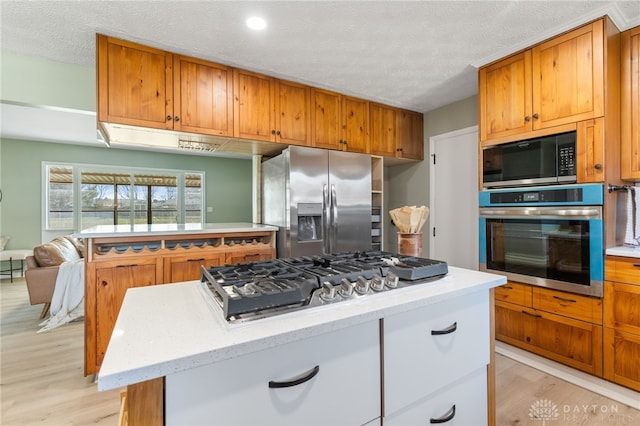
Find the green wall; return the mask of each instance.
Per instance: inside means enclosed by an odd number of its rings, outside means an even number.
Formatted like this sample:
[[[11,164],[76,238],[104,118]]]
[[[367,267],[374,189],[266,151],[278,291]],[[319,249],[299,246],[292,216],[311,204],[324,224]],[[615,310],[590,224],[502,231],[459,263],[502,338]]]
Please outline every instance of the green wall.
[[[386,212],[405,205],[429,206],[429,169],[430,165],[429,138],[441,134],[477,125],[478,121],[478,104],[477,95],[469,98],[450,104],[424,114],[424,161],[419,163],[412,163],[385,168],[385,188],[384,188]],[[397,241],[397,228],[391,224],[387,217],[385,248],[389,251],[396,252],[398,248]],[[430,228],[429,220],[423,227],[423,256],[428,257],[429,242],[427,233]]]
[[[3,197],[0,206],[0,233],[12,236],[7,248],[28,248],[40,244],[43,232],[42,226],[43,192],[42,161],[86,164],[201,171],[205,172],[206,205],[213,208],[212,213],[206,213],[206,222],[252,222],[252,160],[220,158],[191,155],[156,153],[138,151],[53,143],[2,139],[0,143],[0,181]]]

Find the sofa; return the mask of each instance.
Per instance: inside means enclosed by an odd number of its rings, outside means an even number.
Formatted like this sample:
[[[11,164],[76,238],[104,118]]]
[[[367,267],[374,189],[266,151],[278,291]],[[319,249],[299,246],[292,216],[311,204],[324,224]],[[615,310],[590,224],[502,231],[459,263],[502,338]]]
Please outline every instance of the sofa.
[[[26,260],[27,266],[25,273],[25,279],[29,296],[30,304],[35,305],[45,303],[40,317],[42,319],[48,314],[54,291],[60,265],[64,262],[79,260],[84,257],[84,246],[81,240],[69,235],[58,237],[47,243],[39,245],[33,249],[33,256],[28,256]]]

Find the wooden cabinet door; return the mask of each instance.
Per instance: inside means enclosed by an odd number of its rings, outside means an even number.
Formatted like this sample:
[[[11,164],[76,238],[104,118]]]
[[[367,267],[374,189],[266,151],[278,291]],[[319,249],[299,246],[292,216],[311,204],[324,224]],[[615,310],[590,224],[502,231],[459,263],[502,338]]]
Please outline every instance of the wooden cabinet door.
[[[577,161],[577,183],[591,183],[604,182],[605,178],[605,159],[604,118],[597,118],[599,119],[587,120],[577,123],[576,141]]]
[[[148,258],[132,259],[124,263],[115,265],[111,262],[96,266],[96,309],[95,322],[96,330],[95,337],[97,370],[102,362],[121,306],[126,292],[129,288],[153,285],[162,280],[162,272],[155,257]]]
[[[423,114],[406,110],[401,110],[398,114],[397,134],[396,157],[410,159],[423,160],[424,156],[424,137]]]
[[[604,319],[606,327],[619,329],[619,330],[639,335],[640,337],[640,285],[626,284],[606,281],[605,284],[605,312]]]
[[[334,149],[338,150],[343,148],[341,111],[342,97],[340,94],[316,88],[311,88],[311,98],[312,112],[311,118],[312,128],[311,132],[312,138],[312,146],[319,148]]]
[[[539,129],[591,119],[603,116],[604,110],[604,53],[603,20],[599,20],[541,44],[532,48],[533,129]]]
[[[368,101],[347,96],[343,96],[342,117],[343,115],[343,143],[345,151],[361,153],[369,153],[369,103]]]
[[[382,156],[395,157],[396,143],[396,134],[397,116],[398,112],[397,108],[371,102],[369,106],[370,116],[370,150],[372,155],[378,155]]]
[[[291,82],[279,80],[276,85],[275,105],[276,109],[276,141],[281,143],[305,146],[310,145],[311,135],[311,117],[310,88],[307,86]]]
[[[97,56],[98,120],[108,122],[162,129],[173,129],[173,96],[172,53],[109,37],[97,35]]]
[[[174,129],[187,132],[224,136],[233,136],[233,81],[231,68],[210,62],[174,54]]]
[[[275,141],[275,122],[274,115],[275,111],[273,103],[275,80],[271,77],[239,69],[234,69],[234,136],[240,138],[261,141]]]
[[[528,132],[532,129],[531,62],[531,51],[527,50],[485,67],[479,69],[479,96],[480,137],[481,141]]]
[[[640,180],[640,25],[623,33],[621,39],[622,70],[621,89],[621,179]]]
[[[636,334],[628,333],[613,329],[605,328],[604,335],[604,378],[640,392],[640,335]]]
[[[224,252],[212,253],[200,253],[195,252],[191,253],[187,253],[183,255],[167,257],[164,258],[164,282],[169,283],[197,280],[201,279],[201,266],[208,268],[215,266],[222,266],[225,261],[225,256]]]

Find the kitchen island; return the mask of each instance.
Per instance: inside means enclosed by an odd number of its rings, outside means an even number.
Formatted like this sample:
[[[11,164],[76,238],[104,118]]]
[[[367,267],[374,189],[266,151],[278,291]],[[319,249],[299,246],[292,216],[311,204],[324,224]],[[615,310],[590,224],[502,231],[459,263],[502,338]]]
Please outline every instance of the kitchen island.
[[[275,246],[277,227],[248,223],[201,223],[195,224],[162,224],[104,225],[86,229],[73,235],[84,240],[85,253],[85,375],[94,374],[99,370],[125,293],[129,288],[162,284],[199,279],[201,266],[209,267],[244,262],[273,259],[276,255]]]
[[[507,282],[503,276],[451,267],[447,276],[439,279],[356,300],[321,306],[236,325],[227,324],[218,306],[209,302],[206,288],[198,281],[130,289],[126,294],[98,378],[98,389],[106,390],[127,386],[129,424],[136,424],[136,419],[168,424],[218,424],[379,424],[381,417],[388,424],[407,424],[425,416],[441,420],[455,417],[462,424],[487,424],[487,366],[490,360],[490,290]]]

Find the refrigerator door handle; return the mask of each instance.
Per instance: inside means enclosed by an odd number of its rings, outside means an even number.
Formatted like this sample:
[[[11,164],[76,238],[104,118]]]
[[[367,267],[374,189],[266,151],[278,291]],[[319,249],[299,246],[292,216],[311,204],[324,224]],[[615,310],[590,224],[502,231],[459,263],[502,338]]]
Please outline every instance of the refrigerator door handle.
[[[323,188],[322,189],[323,193],[322,220],[322,244],[323,254],[327,254],[330,253],[329,240],[329,234],[330,212],[330,203],[327,184],[323,184]]]
[[[330,234],[331,241],[330,248],[330,253],[333,253],[337,245],[337,240],[338,218],[338,208],[336,192],[335,186],[333,183],[331,186],[331,210],[332,212],[330,224],[331,229]]]

